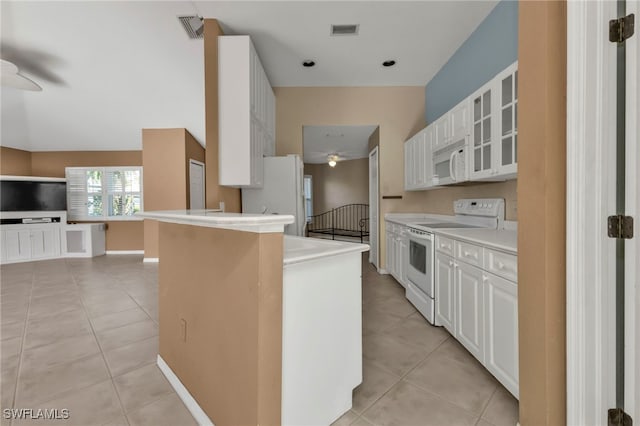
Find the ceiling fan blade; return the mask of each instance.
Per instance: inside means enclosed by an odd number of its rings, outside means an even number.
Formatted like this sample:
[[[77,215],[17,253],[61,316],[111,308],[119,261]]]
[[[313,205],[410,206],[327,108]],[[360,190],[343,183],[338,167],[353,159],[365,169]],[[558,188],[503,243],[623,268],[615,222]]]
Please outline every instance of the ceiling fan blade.
[[[15,74],[5,73],[3,71],[1,78],[1,85],[3,86],[10,87],[23,90],[36,91],[42,91],[42,88],[37,84],[28,78],[16,73]]]

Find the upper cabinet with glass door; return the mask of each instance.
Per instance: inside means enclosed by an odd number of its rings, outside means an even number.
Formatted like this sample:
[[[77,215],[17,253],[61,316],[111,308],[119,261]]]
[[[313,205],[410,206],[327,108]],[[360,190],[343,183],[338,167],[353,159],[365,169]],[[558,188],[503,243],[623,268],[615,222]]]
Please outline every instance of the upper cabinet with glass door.
[[[517,137],[518,133],[517,128],[518,80],[517,61],[497,76],[500,92],[500,112],[501,126],[500,141],[498,149],[498,156],[497,175],[505,179],[515,178],[517,174]]]
[[[500,73],[471,96],[472,108],[472,125],[471,140],[469,148],[471,159],[470,169],[471,180],[495,181],[516,178],[517,172],[517,61]]]
[[[490,178],[495,175],[495,155],[493,152],[493,148],[495,136],[495,120],[493,112],[495,109],[493,104],[495,96],[495,82],[492,80],[479,89],[471,96],[472,110],[472,127],[470,148],[471,168],[470,176],[471,180],[476,180]]]

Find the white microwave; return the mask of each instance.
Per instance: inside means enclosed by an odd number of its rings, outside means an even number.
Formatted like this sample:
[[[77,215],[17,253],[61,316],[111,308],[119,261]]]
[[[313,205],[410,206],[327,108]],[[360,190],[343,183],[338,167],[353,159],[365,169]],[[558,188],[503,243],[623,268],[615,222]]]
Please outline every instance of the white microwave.
[[[433,168],[434,178],[437,178],[438,185],[444,185],[462,182],[469,180],[467,165],[467,149],[466,138],[456,142],[440,150],[435,152],[433,156]]]

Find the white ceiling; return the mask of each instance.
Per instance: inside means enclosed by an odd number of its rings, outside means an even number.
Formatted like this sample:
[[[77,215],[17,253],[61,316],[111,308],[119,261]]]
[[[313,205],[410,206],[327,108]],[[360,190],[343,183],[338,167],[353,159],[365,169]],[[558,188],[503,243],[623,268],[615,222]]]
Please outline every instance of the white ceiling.
[[[2,145],[36,151],[59,150],[121,150],[141,148],[141,128],[185,127],[204,145],[204,98],[202,41],[188,39],[176,16],[197,13],[207,18],[217,18],[227,34],[250,34],[273,86],[362,86],[425,85],[498,2],[492,1],[294,1],[272,2],[220,1],[67,2],[1,1],[1,57],[15,63],[24,75],[42,85],[43,92],[27,92],[6,88],[0,93],[2,108]],[[329,37],[330,24],[360,24],[358,36]],[[310,69],[300,66],[303,59],[314,59],[318,65]],[[381,67],[381,61],[394,58],[398,64],[390,68]]]
[[[368,157],[368,139],[377,127],[377,125],[363,125],[359,126],[303,126],[303,153],[304,163],[309,163],[316,164],[328,162],[328,156],[332,154],[337,154],[340,161],[364,158]]]

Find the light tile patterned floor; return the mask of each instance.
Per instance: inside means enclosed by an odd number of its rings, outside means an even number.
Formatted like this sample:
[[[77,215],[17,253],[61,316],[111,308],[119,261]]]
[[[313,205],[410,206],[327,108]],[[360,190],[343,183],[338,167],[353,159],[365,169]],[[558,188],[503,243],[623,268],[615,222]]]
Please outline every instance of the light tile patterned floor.
[[[68,408],[72,414],[69,421],[54,424],[93,425],[194,425],[193,419],[155,364],[158,344],[157,307],[157,264],[143,264],[140,256],[112,256],[89,259],[72,259],[5,265],[0,269],[1,321],[1,408]],[[514,425],[517,419],[517,401],[464,349],[441,328],[429,326],[404,297],[403,289],[390,277],[378,275],[368,262],[363,262],[363,319],[364,381],[354,392],[353,408],[334,424],[341,425]],[[48,424],[42,420],[29,423],[2,419],[1,425]]]

